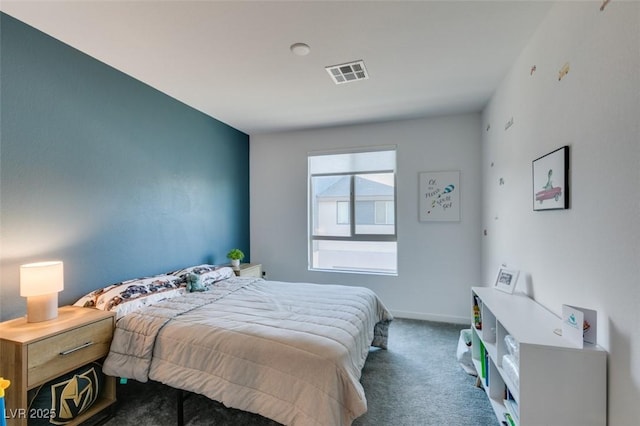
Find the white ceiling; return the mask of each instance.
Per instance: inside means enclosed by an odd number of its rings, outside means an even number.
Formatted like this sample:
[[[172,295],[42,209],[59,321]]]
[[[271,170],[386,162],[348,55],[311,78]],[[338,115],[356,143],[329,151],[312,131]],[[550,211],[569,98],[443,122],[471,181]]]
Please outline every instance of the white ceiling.
[[[536,1],[183,1],[21,1],[2,0],[0,7],[6,13],[217,119],[249,134],[429,116],[481,110],[549,9],[551,3]],[[324,67],[360,59],[365,61],[370,79],[335,86]],[[303,57],[293,55],[288,48],[295,42],[308,43],[312,53]]]

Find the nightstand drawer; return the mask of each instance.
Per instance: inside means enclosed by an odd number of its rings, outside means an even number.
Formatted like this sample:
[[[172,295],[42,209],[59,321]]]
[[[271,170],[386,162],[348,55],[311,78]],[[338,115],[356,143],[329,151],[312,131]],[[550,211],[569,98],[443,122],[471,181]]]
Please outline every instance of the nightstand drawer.
[[[235,268],[234,267],[234,271],[237,276],[246,277],[251,277],[262,278],[262,265],[255,263],[241,263],[239,267]]]
[[[58,376],[77,367],[105,356],[108,352],[113,332],[113,321],[111,317],[77,328],[29,344],[27,350],[28,388]]]

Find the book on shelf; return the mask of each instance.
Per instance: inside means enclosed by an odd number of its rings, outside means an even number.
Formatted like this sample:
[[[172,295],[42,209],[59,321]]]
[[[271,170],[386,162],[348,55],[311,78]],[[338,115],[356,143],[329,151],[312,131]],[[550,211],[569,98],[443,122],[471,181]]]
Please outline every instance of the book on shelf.
[[[480,356],[481,370],[480,374],[481,378],[485,378],[486,376],[487,367],[486,363],[487,359],[487,353],[485,348],[482,342],[480,342]]]
[[[515,422],[509,413],[505,413],[504,416],[504,417],[506,421],[508,426],[516,426],[516,424]]]
[[[489,363],[491,362],[489,356],[488,351],[485,350],[485,374],[486,372],[485,379],[485,384],[488,388],[489,384],[489,380],[490,372]]]

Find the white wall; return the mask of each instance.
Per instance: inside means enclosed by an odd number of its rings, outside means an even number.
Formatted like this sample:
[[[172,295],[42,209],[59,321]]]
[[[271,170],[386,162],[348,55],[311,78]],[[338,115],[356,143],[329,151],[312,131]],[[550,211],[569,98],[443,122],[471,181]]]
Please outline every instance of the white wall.
[[[488,234],[482,241],[484,280],[491,281],[501,262],[520,270],[528,277],[531,296],[558,315],[564,302],[598,310],[598,343],[609,351],[609,397],[608,416],[610,425],[636,425],[640,414],[640,315],[640,173],[640,3],[610,2],[602,13],[599,2],[562,2],[555,5],[491,100],[483,115],[483,227]],[[564,145],[570,145],[570,210],[532,212],[532,160]],[[570,72],[559,82],[557,73],[567,61],[570,65]],[[506,131],[505,126],[512,116],[514,124]],[[533,64],[537,70],[531,74]]]
[[[262,263],[269,279],[277,280],[361,285],[373,289],[396,316],[468,323],[470,286],[478,284],[480,275],[480,217],[481,175],[479,158],[481,154],[481,123],[479,113],[449,117],[414,120],[273,134],[252,135],[250,141],[251,261]],[[387,276],[307,271],[307,154],[312,151],[397,144],[397,169],[398,277]],[[439,170],[461,170],[461,222],[422,223],[418,221],[418,172]]]

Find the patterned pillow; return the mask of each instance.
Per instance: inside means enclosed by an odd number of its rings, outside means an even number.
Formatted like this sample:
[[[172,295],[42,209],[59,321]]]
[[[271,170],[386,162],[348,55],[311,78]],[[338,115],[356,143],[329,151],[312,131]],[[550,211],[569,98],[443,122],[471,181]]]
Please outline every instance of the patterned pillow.
[[[129,313],[162,300],[184,294],[185,290],[183,282],[180,278],[173,275],[157,275],[157,276],[141,278],[120,282],[94,291],[84,296],[77,301],[74,306],[90,307],[108,311],[115,311],[117,319]]]
[[[168,273],[170,274],[179,277],[182,283],[186,286],[188,291],[203,291],[216,282],[235,276],[233,269],[229,267],[225,267],[203,264],[204,265],[193,266]]]

